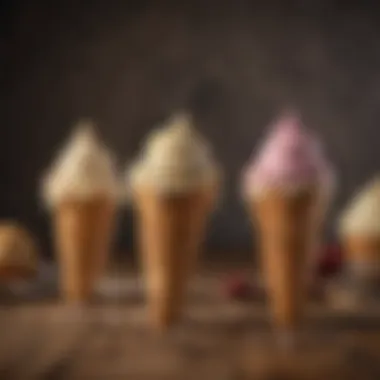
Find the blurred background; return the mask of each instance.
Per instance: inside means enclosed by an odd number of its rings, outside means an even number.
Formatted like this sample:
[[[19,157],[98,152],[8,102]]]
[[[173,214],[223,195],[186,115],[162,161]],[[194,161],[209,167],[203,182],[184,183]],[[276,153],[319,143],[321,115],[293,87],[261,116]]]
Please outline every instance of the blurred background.
[[[336,214],[356,188],[376,173],[380,163],[379,141],[380,91],[380,26],[378,14],[369,2],[352,2],[320,0],[266,1],[115,1],[56,0],[52,2],[14,0],[1,2],[0,35],[0,217],[19,219],[39,236],[47,254],[51,245],[48,213],[41,205],[38,192],[40,175],[53,159],[57,148],[65,142],[74,123],[81,117],[90,117],[97,121],[101,135],[118,156],[121,170],[136,155],[146,133],[177,110],[187,108],[193,112],[199,129],[213,144],[215,153],[226,171],[223,199],[210,224],[207,242],[210,251],[249,252],[252,242],[250,227],[239,192],[239,178],[242,167],[263,135],[266,126],[284,107],[291,106],[299,109],[306,124],[317,131],[325,143],[327,153],[337,167],[340,184],[327,226],[326,237],[333,237]],[[116,251],[127,252],[132,248],[133,225],[131,210],[123,210]]]

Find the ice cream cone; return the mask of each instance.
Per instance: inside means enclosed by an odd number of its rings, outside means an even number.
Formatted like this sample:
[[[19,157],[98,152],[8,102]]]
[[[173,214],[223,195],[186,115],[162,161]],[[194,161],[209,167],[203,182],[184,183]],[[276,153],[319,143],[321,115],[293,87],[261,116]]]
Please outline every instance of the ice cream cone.
[[[312,253],[316,240],[315,236],[318,230],[319,215],[318,210],[318,193],[314,191],[303,191],[293,195],[282,194],[281,192],[269,192],[264,198],[254,200],[251,204],[251,213],[258,226],[262,265],[272,309],[274,325],[282,331],[292,331],[297,328],[301,320],[304,308],[307,280],[307,275],[312,258]]]
[[[92,293],[95,282],[99,277],[105,266],[111,238],[113,226],[113,220],[115,208],[114,202],[110,198],[104,197],[99,197],[92,200],[84,201],[65,201],[56,207],[54,220],[55,224],[55,233],[56,247],[60,264],[60,285],[63,297],[68,301],[84,301],[88,300]]]
[[[369,306],[373,301],[377,301],[379,296],[380,274],[380,183],[379,176],[377,176],[367,184],[356,194],[342,213],[338,220],[338,232],[342,245],[344,248],[345,260],[343,272],[339,279],[331,286],[330,293],[332,304],[335,306],[353,309],[364,305]]]
[[[221,175],[220,167],[215,161],[211,149],[205,140],[194,128],[191,115],[181,112],[172,117],[160,128],[148,135],[140,156],[128,171],[128,185],[131,189],[136,211],[142,266],[146,282],[147,299],[152,325],[161,330],[167,328],[180,319],[188,278],[196,262],[198,253],[203,237],[207,216],[211,212]]]
[[[300,117],[294,111],[286,113],[273,125],[267,139],[244,170],[243,179],[243,188],[245,197],[251,207],[251,213],[258,225],[261,256],[274,325],[282,332],[278,335],[280,346],[287,347],[292,344],[304,312],[306,291],[310,285],[319,248],[323,222],[335,184],[335,177],[330,164],[325,156],[321,145],[315,134],[304,126]]]
[[[135,192],[135,202],[139,224],[138,229],[138,238],[141,250],[141,260],[146,283],[147,298],[151,322],[157,329],[165,329],[179,320],[184,300],[188,279],[195,265],[204,234],[206,221],[215,197],[215,191],[209,188],[191,193],[179,194],[158,194],[154,189],[142,188]]]

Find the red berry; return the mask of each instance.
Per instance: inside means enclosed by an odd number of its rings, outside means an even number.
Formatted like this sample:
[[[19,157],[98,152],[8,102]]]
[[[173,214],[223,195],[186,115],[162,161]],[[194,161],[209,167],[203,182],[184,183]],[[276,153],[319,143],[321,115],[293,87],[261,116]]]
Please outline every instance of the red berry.
[[[252,293],[252,288],[247,279],[242,276],[234,276],[226,281],[224,292],[227,297],[229,298],[236,299],[240,299],[249,297]]]
[[[331,245],[326,247],[322,253],[321,258],[318,265],[318,275],[323,277],[327,277],[335,274],[340,271],[342,264],[342,253],[340,247],[337,245]]]

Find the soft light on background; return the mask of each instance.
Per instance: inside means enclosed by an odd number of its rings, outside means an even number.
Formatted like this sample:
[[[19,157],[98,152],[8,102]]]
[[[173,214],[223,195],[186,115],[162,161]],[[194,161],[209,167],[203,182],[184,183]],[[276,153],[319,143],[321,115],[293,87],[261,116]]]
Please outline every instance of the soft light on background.
[[[146,133],[155,125],[180,108],[188,108],[194,112],[199,128],[213,144],[217,156],[227,171],[222,204],[211,222],[207,245],[214,250],[245,250],[251,247],[251,229],[241,201],[238,187],[240,171],[273,116],[285,106],[296,106],[302,112],[305,123],[316,130],[325,141],[327,152],[338,168],[340,183],[337,196],[328,225],[328,236],[332,235],[335,215],[354,190],[376,172],[380,163],[379,141],[380,71],[379,23],[372,9],[345,4],[339,7],[336,1],[275,1],[257,2],[243,1],[206,3],[199,1],[179,3],[144,1],[93,1],[91,6],[84,1],[56,1],[49,3],[19,0],[2,2],[0,52],[1,76],[0,121],[1,125],[0,152],[0,216],[18,218],[40,236],[45,246],[49,247],[48,215],[40,206],[37,192],[39,177],[69,133],[71,125],[80,117],[91,117],[98,122],[101,134],[118,155],[122,166],[135,156]],[[131,250],[133,230],[130,210],[125,210],[118,238],[118,250],[125,251]]]

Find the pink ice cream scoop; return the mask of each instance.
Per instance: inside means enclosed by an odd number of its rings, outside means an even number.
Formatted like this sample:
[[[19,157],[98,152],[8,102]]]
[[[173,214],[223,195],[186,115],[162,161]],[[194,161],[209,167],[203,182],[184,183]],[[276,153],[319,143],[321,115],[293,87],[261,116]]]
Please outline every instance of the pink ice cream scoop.
[[[288,113],[279,119],[274,125],[267,139],[259,150],[253,157],[248,164],[243,173],[243,186],[245,195],[251,196],[260,194],[270,189],[279,189],[286,192],[288,191],[293,192],[306,187],[318,185],[325,189],[329,188],[332,184],[333,176],[332,171],[329,164],[325,158],[319,142],[313,134],[303,126],[296,114],[292,113]]]

